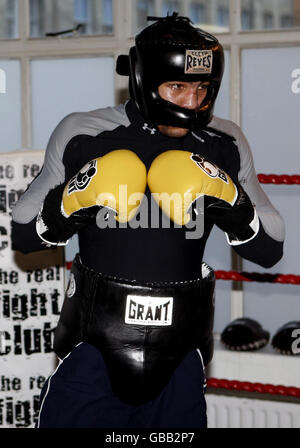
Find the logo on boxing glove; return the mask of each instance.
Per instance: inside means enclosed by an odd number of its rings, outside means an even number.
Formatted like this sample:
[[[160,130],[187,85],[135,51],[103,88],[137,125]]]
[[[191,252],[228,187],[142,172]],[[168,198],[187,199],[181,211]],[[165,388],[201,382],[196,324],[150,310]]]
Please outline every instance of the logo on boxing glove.
[[[198,154],[191,154],[191,159],[196,163],[199,168],[203,170],[205,174],[212,178],[219,178],[223,181],[228,184],[228,179],[225,172],[221,170],[215,165],[207,160],[203,157]]]
[[[86,164],[70,181],[68,186],[67,195],[69,195],[74,192],[78,191],[82,191],[86,189],[94,176],[96,175],[97,171],[97,162],[96,160],[92,160]]]

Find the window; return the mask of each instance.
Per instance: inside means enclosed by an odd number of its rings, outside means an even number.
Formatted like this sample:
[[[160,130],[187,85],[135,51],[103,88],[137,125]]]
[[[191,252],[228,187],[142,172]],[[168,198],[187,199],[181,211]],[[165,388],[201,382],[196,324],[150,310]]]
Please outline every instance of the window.
[[[209,32],[216,33],[225,32],[229,31],[229,0],[218,0],[212,5],[203,0],[184,1],[172,0],[131,0],[132,12],[132,34],[134,35],[144,27],[147,25],[147,15],[161,17],[169,15],[176,11],[181,15],[189,17],[194,24],[197,24]]]
[[[85,58],[78,58],[39,59],[31,61],[32,120],[33,124],[32,129],[32,145],[34,149],[42,149],[46,147],[49,138],[52,131],[61,119],[68,114],[77,111],[86,111],[103,107],[112,106],[114,102],[113,58],[109,57]]]
[[[241,21],[242,29],[247,29],[245,30],[253,29],[253,11],[249,10],[242,10],[241,17]]]
[[[243,49],[241,63],[242,93],[241,102],[242,126],[252,149],[257,172],[264,173],[291,174],[299,174],[299,117],[300,93],[294,93],[291,88],[293,80],[291,74],[300,60],[300,45],[281,48],[259,48]],[[271,332],[278,317],[278,321],[283,323],[293,319],[293,313],[299,313],[299,292],[295,291],[288,285],[273,285],[257,284],[249,285],[245,283],[245,315],[258,316],[258,310],[268,323],[268,328]],[[299,273],[300,260],[299,249],[299,225],[291,211],[295,207],[299,211],[300,202],[299,189],[297,185],[262,185],[273,204],[279,210],[285,221],[286,227],[285,255],[281,261],[267,272]],[[258,271],[265,272],[264,268],[259,267],[248,261],[243,261],[243,269],[249,272]],[[270,316],[266,317],[269,312]]]
[[[162,11],[162,15],[164,16],[168,15],[172,15],[172,13],[176,11],[179,12],[179,1],[174,0],[171,0],[167,1],[163,1]]]
[[[265,29],[269,29],[273,28],[273,14],[269,12],[265,12],[263,15],[263,28]]]
[[[20,60],[6,60],[0,59],[1,80],[0,93],[0,152],[6,152],[19,149],[21,145],[21,81]]]
[[[219,6],[217,10],[216,22],[217,24],[218,25],[222,27],[228,27],[229,21],[229,12],[228,7],[220,6]]]
[[[190,7],[190,19],[196,24],[202,24],[206,23],[206,10],[204,5],[199,3],[193,2]]]
[[[113,14],[112,1],[110,0],[103,0],[103,25],[102,30],[103,28],[103,34],[112,34],[113,30]]]
[[[42,35],[44,26],[43,25],[44,9],[43,11],[44,3],[45,2],[38,0],[30,0],[30,9],[31,13],[30,16],[30,20],[31,36],[33,37],[37,37]]]
[[[0,0],[0,39],[10,39],[18,37],[18,28],[17,24],[18,16],[18,5],[17,0]]]
[[[144,27],[147,23],[147,16],[153,16],[154,14],[154,1],[152,0],[139,0],[137,1],[136,14],[136,26],[135,30],[133,28],[133,32],[134,34],[136,29],[137,30],[139,30]]]
[[[289,28],[300,27],[300,0],[278,0],[274,1],[268,0],[241,0],[241,22],[243,30],[255,30],[272,29]]]
[[[62,1],[54,0],[30,0],[30,9],[31,37],[44,37],[46,33],[53,33],[73,29],[79,24],[83,25],[79,32],[86,35],[103,34],[112,34],[113,30],[112,4],[112,0],[66,0]]]
[[[86,0],[75,0],[74,3],[74,16],[75,20],[79,23],[87,23],[88,21],[89,14],[88,13],[88,1]]]
[[[282,28],[289,28],[293,26],[293,18],[292,16],[288,14],[283,14],[280,19],[280,23]]]

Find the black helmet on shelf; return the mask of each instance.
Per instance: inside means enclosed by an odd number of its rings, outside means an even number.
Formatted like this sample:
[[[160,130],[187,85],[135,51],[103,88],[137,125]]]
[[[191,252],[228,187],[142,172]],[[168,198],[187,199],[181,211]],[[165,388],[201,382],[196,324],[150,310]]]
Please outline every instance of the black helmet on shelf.
[[[117,63],[117,73],[130,76],[130,93],[144,119],[152,123],[187,128],[204,128],[212,119],[214,105],[220,86],[224,69],[224,56],[222,46],[214,36],[194,26],[187,17],[182,17],[173,12],[173,15],[158,19],[151,25],[142,30],[136,37],[135,46],[130,49],[128,56],[119,56]],[[161,98],[158,92],[159,85],[167,81],[180,81],[191,82],[200,81],[209,83],[206,96],[199,109],[186,109]]]

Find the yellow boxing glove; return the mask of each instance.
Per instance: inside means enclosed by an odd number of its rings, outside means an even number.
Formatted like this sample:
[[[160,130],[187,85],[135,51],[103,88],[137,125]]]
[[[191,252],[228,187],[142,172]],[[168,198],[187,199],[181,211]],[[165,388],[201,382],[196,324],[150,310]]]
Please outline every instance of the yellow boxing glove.
[[[115,211],[116,213],[115,219],[122,223],[130,221],[134,216],[138,209],[143,197],[146,188],[147,176],[145,165],[134,152],[126,149],[121,149],[110,152],[103,156],[90,161],[66,185],[63,193],[61,209],[63,215],[67,218],[73,214],[83,209],[95,206],[104,206]]]
[[[169,150],[159,155],[152,163],[148,175],[148,184],[154,198],[162,209],[176,224],[185,225],[190,221],[191,217],[188,211],[192,203],[199,197],[204,195],[213,197],[224,201],[231,205],[235,204],[238,194],[236,186],[229,176],[222,170],[202,156],[187,151],[175,150]]]

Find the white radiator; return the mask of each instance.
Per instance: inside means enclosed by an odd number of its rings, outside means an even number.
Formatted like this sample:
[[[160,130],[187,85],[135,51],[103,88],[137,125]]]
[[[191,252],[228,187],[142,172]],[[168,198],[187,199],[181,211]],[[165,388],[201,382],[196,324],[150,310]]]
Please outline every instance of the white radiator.
[[[208,425],[209,428],[300,428],[300,403],[295,403],[242,398],[206,393]]]

